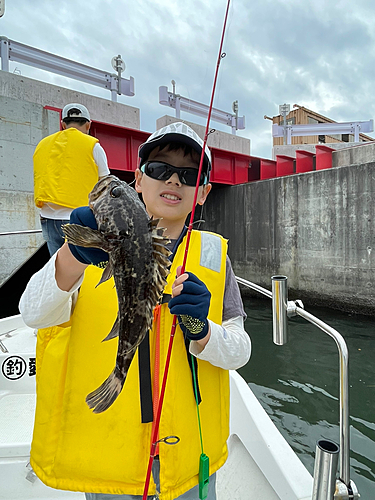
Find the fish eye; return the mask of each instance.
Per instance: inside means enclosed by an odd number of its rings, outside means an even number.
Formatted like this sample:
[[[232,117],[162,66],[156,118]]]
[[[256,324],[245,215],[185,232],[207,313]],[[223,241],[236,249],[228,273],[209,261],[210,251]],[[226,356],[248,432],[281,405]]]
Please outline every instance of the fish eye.
[[[123,190],[121,186],[116,186],[110,190],[110,195],[112,198],[116,198],[120,197],[123,192]]]

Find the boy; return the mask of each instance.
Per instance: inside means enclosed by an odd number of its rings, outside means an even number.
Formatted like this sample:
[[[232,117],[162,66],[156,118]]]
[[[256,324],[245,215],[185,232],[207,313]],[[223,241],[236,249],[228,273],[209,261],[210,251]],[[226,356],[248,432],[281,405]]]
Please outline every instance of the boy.
[[[201,400],[199,404],[205,454],[210,458],[209,500],[215,500],[215,473],[225,462],[227,455],[226,441],[229,433],[229,370],[243,366],[250,357],[250,340],[243,327],[244,312],[240,295],[226,251],[226,241],[218,235],[196,231],[192,232],[185,274],[181,273],[186,237],[185,219],[191,210],[203,142],[194,131],[182,123],[175,123],[156,132],[139,148],[140,165],[136,172],[135,190],[142,195],[148,215],[161,219],[160,224],[171,241],[172,263],[161,306],[155,308],[153,327],[133,359],[121,394],[106,412],[94,416],[85,403],[85,396],[102,382],[113,368],[116,352],[116,342],[101,343],[117,315],[117,302],[112,280],[95,287],[102,271],[86,264],[103,260],[100,250],[86,249],[65,244],[46,266],[31,279],[20,301],[20,310],[26,323],[39,328],[37,353],[38,399],[31,455],[31,463],[38,476],[49,486],[86,492],[87,500],[118,499],[141,499],[150,451],[153,418],[148,416],[143,379],[152,379],[152,396],[155,416],[173,317],[178,314],[179,322],[175,336],[159,431],[159,439],[175,435],[181,440],[172,446],[160,443],[153,469],[153,477],[162,499],[198,499],[198,470],[201,451],[189,351],[194,356]],[[197,203],[203,205],[211,188],[208,182],[211,165],[210,153],[206,147]],[[71,222],[96,226],[92,215],[86,206],[72,212]],[[152,482],[149,494],[154,494],[156,485]],[[189,316],[192,322],[184,321]]]
[[[69,222],[70,215],[73,209],[85,203],[90,192],[99,179],[109,174],[106,154],[96,138],[89,135],[91,123],[89,112],[86,107],[78,103],[69,103],[62,109],[62,130],[46,137],[39,142],[35,150],[33,158],[34,166],[34,195],[36,207],[41,208],[40,216],[43,235],[51,256],[64,244],[64,235],[60,226]]]

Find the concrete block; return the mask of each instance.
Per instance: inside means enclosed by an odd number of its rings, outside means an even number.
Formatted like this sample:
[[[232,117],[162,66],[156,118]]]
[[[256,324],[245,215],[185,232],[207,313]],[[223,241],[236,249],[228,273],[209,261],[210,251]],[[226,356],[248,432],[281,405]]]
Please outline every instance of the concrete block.
[[[217,148],[240,153],[250,155],[250,140],[239,136],[215,130],[216,131],[208,136],[207,146]],[[156,130],[175,122],[182,121],[191,127],[203,140],[205,132],[205,126],[200,125],[187,121],[166,115],[156,120]],[[210,128],[215,128],[212,124]]]
[[[80,92],[68,89],[11,73],[0,71],[0,95],[45,106],[50,106],[62,109],[67,103],[74,102],[80,102],[88,108],[92,119],[98,121],[135,129],[140,129],[140,113],[139,109],[125,104],[110,101],[111,94],[108,90],[108,100]]]
[[[367,143],[361,143],[357,145],[350,148],[343,149],[332,153],[332,166],[335,167],[364,164],[373,162],[375,159],[375,142]]]
[[[0,190],[8,190],[32,192],[33,190],[33,166],[32,159],[35,148],[35,146],[31,144],[25,144],[14,142],[0,140]]]
[[[51,110],[46,110],[40,105],[31,103],[8,97],[0,96],[0,136],[1,140],[8,141],[15,143],[30,144],[36,146],[42,138],[51,133],[58,131],[60,127],[59,113]]]
[[[34,229],[41,229],[39,218],[39,210],[35,207],[33,193],[26,193],[10,191],[0,191],[0,232],[33,230]],[[26,260],[42,245],[44,241],[41,233],[29,234],[17,234],[1,236],[0,269],[0,285]]]

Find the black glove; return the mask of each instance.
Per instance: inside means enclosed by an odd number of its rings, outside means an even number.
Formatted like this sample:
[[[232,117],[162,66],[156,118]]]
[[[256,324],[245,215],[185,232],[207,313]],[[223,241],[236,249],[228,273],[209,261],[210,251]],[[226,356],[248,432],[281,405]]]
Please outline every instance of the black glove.
[[[100,249],[96,248],[78,246],[68,243],[70,251],[77,260],[84,264],[92,264],[104,268],[109,259],[108,253],[107,253]],[[98,229],[94,214],[88,206],[80,207],[73,210],[70,217],[70,224],[75,224],[89,227],[96,230]]]
[[[187,273],[189,277],[183,284],[183,288],[180,294],[169,301],[168,306],[172,314],[178,316],[180,326],[185,336],[190,340],[201,340],[207,335],[209,327],[207,317],[210,304],[211,294],[204,283],[196,276],[192,273]]]

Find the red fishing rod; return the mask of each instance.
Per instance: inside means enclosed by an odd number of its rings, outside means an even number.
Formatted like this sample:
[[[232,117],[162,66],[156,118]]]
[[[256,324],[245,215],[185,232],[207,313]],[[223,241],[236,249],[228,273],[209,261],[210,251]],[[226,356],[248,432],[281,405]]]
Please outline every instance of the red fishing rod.
[[[210,121],[219,68],[221,60],[225,55],[222,50],[228,15],[230,3],[230,0],[228,0],[226,10],[222,32],[220,45],[210,103],[201,155],[200,160],[192,210],[188,228],[183,263],[181,269],[181,274],[184,274],[188,254],[190,241],[193,225],[196,205],[198,194],[200,177],[201,175],[205,151],[208,135]],[[147,472],[142,500],[147,500],[149,486],[153,462],[157,448],[158,440],[157,442],[160,421],[168,374],[174,337],[177,323],[176,314],[173,319],[165,366],[159,399],[151,442],[150,455]]]

